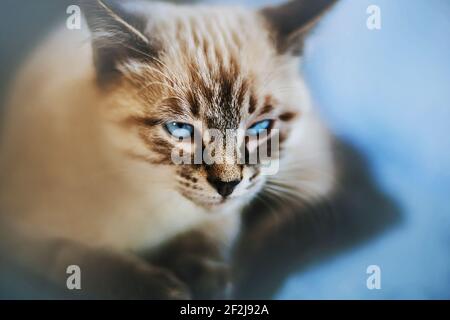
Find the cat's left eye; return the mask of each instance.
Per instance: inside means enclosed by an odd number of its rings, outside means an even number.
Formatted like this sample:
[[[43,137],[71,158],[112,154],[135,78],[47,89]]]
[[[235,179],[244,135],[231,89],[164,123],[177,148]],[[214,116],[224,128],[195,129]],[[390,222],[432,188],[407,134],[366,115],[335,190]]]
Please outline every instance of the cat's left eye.
[[[188,137],[192,136],[193,132],[194,132],[194,128],[192,125],[184,123],[171,121],[164,124],[165,127],[168,132],[174,137],[178,139],[188,138]]]
[[[269,131],[272,126],[273,120],[265,119],[267,120],[260,121],[254,124],[249,128],[247,130],[247,134],[251,136],[256,136],[260,134],[264,131]]]

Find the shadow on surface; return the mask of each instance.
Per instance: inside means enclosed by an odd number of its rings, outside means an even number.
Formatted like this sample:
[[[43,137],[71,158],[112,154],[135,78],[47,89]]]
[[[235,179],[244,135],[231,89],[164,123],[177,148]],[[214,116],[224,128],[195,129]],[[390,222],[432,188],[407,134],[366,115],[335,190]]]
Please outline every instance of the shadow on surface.
[[[275,212],[267,212],[267,205],[260,200],[255,201],[245,212],[244,226],[245,230],[235,253],[236,258],[235,275],[239,279],[235,294],[239,299],[272,299],[288,276],[320,263],[342,252],[373,239],[401,222],[401,212],[391,198],[377,187],[362,156],[351,147],[341,142],[335,142],[336,157],[340,170],[339,190],[326,201],[304,207],[300,209],[294,209],[285,204],[273,207]]]

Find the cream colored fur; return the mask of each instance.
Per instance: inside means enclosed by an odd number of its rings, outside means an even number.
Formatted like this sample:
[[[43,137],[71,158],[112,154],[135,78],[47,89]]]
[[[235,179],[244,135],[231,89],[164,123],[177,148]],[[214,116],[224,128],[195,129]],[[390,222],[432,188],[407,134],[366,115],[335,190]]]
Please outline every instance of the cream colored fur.
[[[116,102],[96,87],[88,30],[84,27],[82,31],[71,31],[61,28],[51,35],[29,58],[12,87],[2,139],[0,161],[0,214],[11,224],[17,226],[25,233],[31,233],[45,237],[64,237],[92,246],[106,246],[118,249],[132,249],[153,248],[183,231],[206,225],[210,232],[223,237],[224,243],[235,237],[239,229],[239,211],[249,201],[248,197],[216,209],[206,209],[198,206],[184,197],[174,188],[173,169],[166,166],[152,166],[144,162],[134,162],[124,158],[117,150],[117,142],[123,139],[118,131],[111,131],[102,112]],[[284,65],[286,70],[278,74],[289,89],[273,92],[280,100],[301,112],[287,143],[279,174],[272,178],[290,182],[304,198],[326,196],[333,188],[334,170],[328,133],[315,116],[306,88],[298,72],[298,59],[281,57],[269,63],[274,67]],[[211,21],[218,19],[223,30],[248,14],[245,27],[239,29],[243,32],[254,32],[258,42],[261,37],[258,33],[262,27],[255,15],[248,12],[205,8],[198,11],[177,12],[180,17],[210,17]],[[219,50],[225,54],[231,50],[226,44],[226,35],[222,38],[211,38],[211,42],[218,42]],[[248,49],[260,55],[266,44],[261,41],[262,45]],[[204,25],[199,30],[210,30],[209,37],[221,32]],[[170,33],[170,27],[159,26],[163,33]],[[143,66],[131,64],[126,67],[139,69]],[[179,48],[173,46],[174,54],[180,54]],[[264,60],[255,60],[264,68]],[[195,53],[195,47],[190,47],[191,53]],[[160,10],[170,10],[163,6]],[[199,67],[204,63],[199,59]]]

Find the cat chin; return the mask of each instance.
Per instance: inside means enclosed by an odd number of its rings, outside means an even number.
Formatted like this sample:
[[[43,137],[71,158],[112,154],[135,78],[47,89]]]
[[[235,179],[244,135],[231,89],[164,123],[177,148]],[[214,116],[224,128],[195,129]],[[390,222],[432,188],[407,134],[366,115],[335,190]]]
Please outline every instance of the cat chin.
[[[186,198],[195,204],[203,209],[206,209],[208,213],[209,212],[213,213],[216,211],[221,211],[221,209],[225,208],[230,205],[234,201],[230,199],[225,199],[217,201],[211,202],[205,202],[200,200],[188,198]]]
[[[189,197],[188,195],[182,194],[184,197],[202,209],[211,214],[228,212],[234,210],[238,209],[244,205],[246,201],[246,197],[242,196],[219,199],[216,201],[202,201],[202,200]]]

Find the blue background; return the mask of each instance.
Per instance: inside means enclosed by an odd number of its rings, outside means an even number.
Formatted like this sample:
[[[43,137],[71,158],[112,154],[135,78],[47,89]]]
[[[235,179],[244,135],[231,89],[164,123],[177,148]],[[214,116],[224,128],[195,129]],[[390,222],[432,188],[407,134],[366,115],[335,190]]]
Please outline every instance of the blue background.
[[[304,72],[321,113],[335,133],[352,144],[367,157],[378,185],[393,197],[403,212],[403,221],[398,227],[365,245],[348,251],[291,277],[276,296],[281,299],[410,299],[450,298],[450,0],[342,0],[322,22],[307,42],[305,54]],[[371,31],[366,27],[367,7],[373,4],[381,8],[382,30]],[[381,267],[381,290],[368,290],[366,286],[366,267],[373,264]],[[270,4],[278,1],[248,1],[255,5]]]

